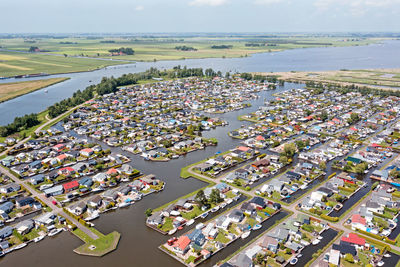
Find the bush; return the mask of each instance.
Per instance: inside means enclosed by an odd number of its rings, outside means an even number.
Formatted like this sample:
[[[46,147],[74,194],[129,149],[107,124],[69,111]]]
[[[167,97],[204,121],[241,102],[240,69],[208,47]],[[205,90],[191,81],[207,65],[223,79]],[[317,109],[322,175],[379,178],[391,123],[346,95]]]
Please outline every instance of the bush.
[[[323,219],[324,219],[328,221],[335,222],[339,221],[339,217],[333,217],[323,214],[322,214],[319,216]]]
[[[311,225],[307,224],[303,224],[301,227],[302,229],[308,232],[313,232],[314,230],[314,229]]]

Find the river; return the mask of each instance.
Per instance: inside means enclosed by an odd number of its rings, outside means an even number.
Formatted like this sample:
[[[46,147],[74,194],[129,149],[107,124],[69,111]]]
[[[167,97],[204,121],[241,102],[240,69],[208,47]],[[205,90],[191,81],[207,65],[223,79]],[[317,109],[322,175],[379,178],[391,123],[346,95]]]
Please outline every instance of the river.
[[[125,73],[141,72],[152,67],[169,69],[177,65],[192,67],[212,68],[224,72],[266,72],[289,71],[314,71],[348,69],[389,68],[400,68],[400,40],[390,40],[383,43],[372,44],[367,46],[334,47],[311,48],[287,50],[281,52],[252,54],[252,56],[241,58],[213,58],[150,62],[140,62],[133,64],[114,66],[90,72],[86,72],[52,75],[48,77],[70,77],[70,80],[19,97],[0,104],[0,125],[4,125],[13,121],[16,116],[21,116],[34,112],[36,113],[61,100],[71,96],[75,91],[85,89],[88,85],[98,83],[105,76],[113,76],[118,77]],[[0,80],[0,83],[43,79],[43,76],[38,78],[12,79]]]

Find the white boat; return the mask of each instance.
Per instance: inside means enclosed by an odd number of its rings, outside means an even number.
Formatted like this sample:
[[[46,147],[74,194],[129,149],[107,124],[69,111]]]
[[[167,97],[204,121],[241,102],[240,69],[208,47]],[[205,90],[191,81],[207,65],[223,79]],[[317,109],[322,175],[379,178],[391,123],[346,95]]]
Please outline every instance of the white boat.
[[[247,238],[250,234],[252,232],[249,231],[244,232],[241,236],[242,240],[243,239]]]
[[[317,238],[318,240],[322,240],[324,238],[322,236],[318,236]]]
[[[118,206],[120,208],[126,207],[130,205],[130,203],[128,202],[121,202],[123,203],[119,203]]]
[[[213,213],[219,210],[219,206],[217,206],[213,208],[212,207],[211,212],[213,212]]]
[[[175,228],[171,230],[168,232],[168,235],[173,235],[175,232],[176,234],[177,228]]]
[[[293,265],[295,265],[298,261],[298,259],[296,258],[292,258],[294,259],[290,260],[290,264]]]
[[[377,264],[377,266],[383,266],[384,264],[384,262],[383,261],[379,261]]]
[[[255,224],[252,229],[255,230],[257,230],[261,228],[263,226],[260,224]]]
[[[230,204],[234,201],[230,198],[226,200],[227,205],[228,204]]]
[[[63,230],[59,228],[58,229],[54,229],[49,232],[48,236],[53,236],[61,232]]]
[[[202,223],[198,223],[200,224],[197,224],[195,228],[197,229],[201,229],[204,228],[205,225]]]
[[[221,204],[220,207],[222,209],[226,207],[227,203],[225,203],[225,202]]]
[[[180,212],[178,211],[174,211],[176,210],[172,211],[171,210],[170,215],[175,216],[179,216],[180,214]]]
[[[45,235],[40,235],[42,236],[39,236],[33,239],[34,242],[36,243],[44,239],[45,237]]]
[[[388,253],[384,254],[383,256],[387,258],[391,257],[392,256]]]
[[[320,240],[316,239],[312,241],[312,245],[316,245],[320,243]]]
[[[190,220],[185,224],[188,226],[192,225],[195,221],[196,220],[192,219]]]
[[[26,245],[27,247],[27,243],[21,243],[21,244],[14,247],[13,250],[17,250],[25,247]]]

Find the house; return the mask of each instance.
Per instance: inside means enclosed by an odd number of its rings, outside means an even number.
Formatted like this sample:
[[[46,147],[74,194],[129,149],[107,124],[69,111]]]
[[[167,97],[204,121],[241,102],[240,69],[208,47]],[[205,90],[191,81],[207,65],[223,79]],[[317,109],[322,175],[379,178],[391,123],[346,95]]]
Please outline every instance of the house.
[[[145,176],[141,178],[140,177],[140,181],[146,185],[158,185],[160,182],[160,180],[156,179],[154,174],[150,174]]]
[[[4,228],[0,229],[0,240],[2,240],[12,235],[13,231],[13,227],[9,226],[5,226]]]
[[[46,212],[48,213],[45,213],[40,216],[35,218],[34,221],[36,224],[41,225],[42,225],[46,226],[54,224],[55,220],[57,217],[56,215],[51,212]]]
[[[89,157],[94,154],[94,150],[90,148],[85,148],[81,150],[80,149],[80,154],[85,157]]]
[[[34,221],[31,219],[27,219],[17,224],[15,227],[16,230],[19,234],[24,235],[30,232],[34,227]]]
[[[87,164],[82,162],[80,162],[78,163],[73,166],[72,167],[76,173],[78,173],[82,172],[87,168]]]
[[[365,245],[366,242],[364,238],[359,237],[358,235],[353,233],[350,233],[346,236],[342,236],[341,241],[347,243],[347,244],[356,246],[356,248],[363,249]]]
[[[108,177],[107,176],[105,173],[97,173],[97,174],[93,176],[93,181],[96,182],[102,182],[106,181]]]
[[[257,209],[263,209],[267,206],[263,198],[259,197],[254,197],[248,202],[250,203]]]
[[[14,183],[11,183],[1,187],[0,189],[0,193],[1,193],[5,194],[19,191],[21,188],[22,187],[18,184]]]
[[[81,201],[68,207],[68,210],[72,213],[78,216],[79,216],[85,212],[87,208],[87,205],[82,201]]]
[[[37,201],[33,198],[29,196],[27,197],[21,197],[15,200],[16,204],[16,205],[18,208],[23,207],[27,205],[33,205],[34,201],[35,202]]]
[[[248,257],[245,253],[240,253],[236,259],[235,264],[235,266],[246,267],[252,267],[254,266],[253,261],[252,259]]]
[[[6,214],[10,213],[13,209],[14,208],[14,204],[12,202],[8,201],[7,202],[0,204],[0,213],[2,214]]]
[[[346,243],[340,242],[340,244],[333,244],[331,249],[339,251],[342,256],[344,256],[346,254],[353,254],[351,255],[355,256],[357,255],[357,251],[355,247]]]
[[[212,165],[207,163],[202,163],[196,166],[196,168],[201,172],[206,172],[212,169]]]
[[[56,185],[58,186],[54,186],[50,188],[48,188],[44,190],[43,191],[46,196],[55,196],[63,194],[64,190],[63,186],[61,185]]]
[[[78,188],[79,188],[79,182],[76,180],[69,182],[62,185],[65,192],[69,192]]]
[[[237,169],[235,172],[235,176],[236,174],[237,178],[246,179],[247,179],[247,178],[249,174],[249,172],[247,170],[243,169],[239,168],[241,169]]]
[[[251,203],[247,202],[243,203],[240,209],[241,209],[241,211],[248,215],[250,215],[250,216],[256,213],[256,209]]]
[[[274,231],[275,232],[269,233],[266,235],[269,236],[275,239],[279,242],[286,242],[289,236],[289,230],[284,228],[279,227],[279,228]]]
[[[131,166],[127,164],[123,164],[120,169],[121,172],[127,175],[129,175],[133,174],[134,170],[135,169]]]
[[[43,182],[44,182],[44,175],[42,174],[38,174],[38,175],[31,177],[29,180],[32,185],[37,185]]]
[[[362,217],[358,214],[353,214],[351,218],[351,226],[353,230],[360,229],[364,231],[366,231],[366,227],[367,223],[365,218]]]
[[[243,220],[245,216],[244,216],[243,212],[237,209],[233,210],[228,216],[228,217],[232,222],[239,223]]]
[[[161,210],[160,212],[156,212],[152,214],[152,215],[148,217],[146,221],[148,224],[157,226],[162,224],[163,222],[163,218]]]
[[[82,186],[88,187],[88,188],[92,186],[94,183],[92,179],[93,178],[87,177],[85,177],[79,180],[79,185]]]
[[[186,236],[191,240],[191,242],[199,246],[202,246],[205,242],[205,236],[203,234],[201,229],[196,229]]]
[[[180,254],[184,255],[189,250],[191,241],[188,236],[180,236],[177,241],[174,242],[173,247],[174,251]]]
[[[88,203],[88,205],[94,208],[97,208],[101,206],[102,202],[102,198],[98,195],[96,195],[89,199],[87,203]]]
[[[58,175],[62,175],[66,177],[69,177],[75,173],[75,170],[71,167],[65,167],[60,169],[59,169],[58,173],[60,174]]]
[[[268,250],[274,253],[276,253],[279,247],[279,242],[275,239],[269,236],[265,236],[262,240],[259,245],[265,250]]]
[[[341,252],[337,250],[331,249],[329,253],[329,264],[331,264],[335,266],[339,266],[340,258],[340,256]]]

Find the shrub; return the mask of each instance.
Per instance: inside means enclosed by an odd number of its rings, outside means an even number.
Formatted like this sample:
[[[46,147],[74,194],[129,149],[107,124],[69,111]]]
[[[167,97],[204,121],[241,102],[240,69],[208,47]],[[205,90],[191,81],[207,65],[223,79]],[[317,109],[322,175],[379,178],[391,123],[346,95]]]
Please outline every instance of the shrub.
[[[328,215],[322,214],[320,216],[321,218],[326,220],[329,221],[334,222],[336,222],[340,219],[337,217],[332,217]]]

